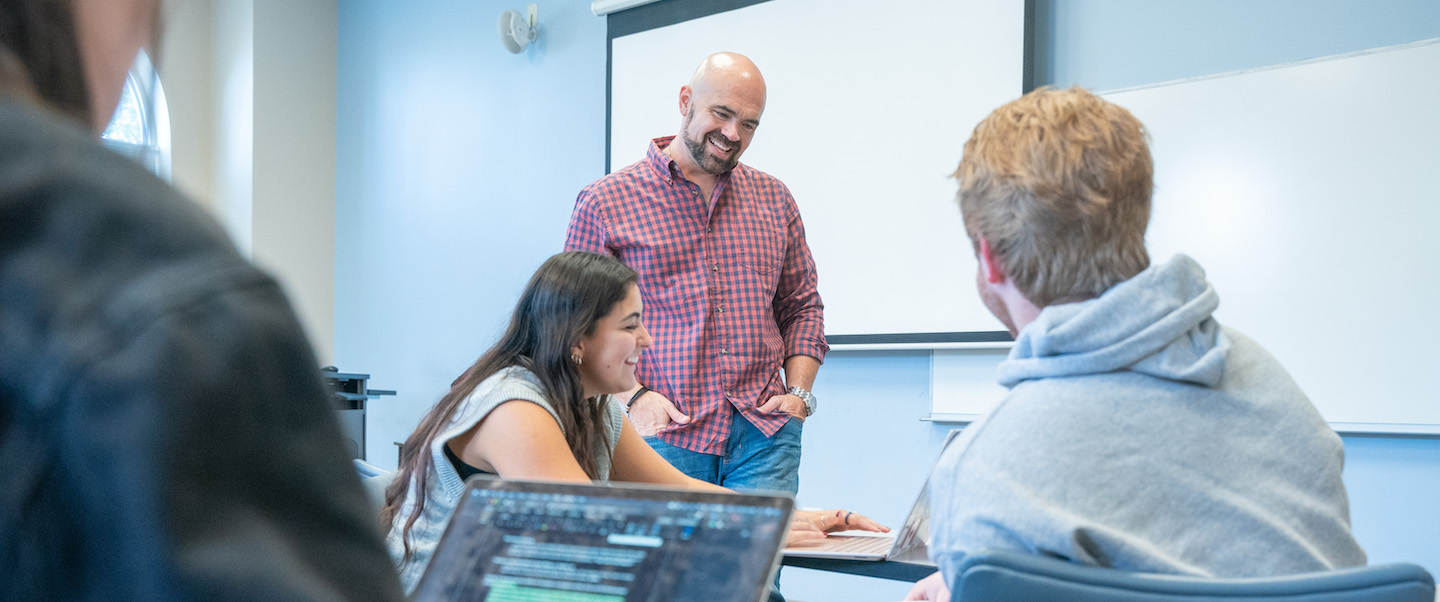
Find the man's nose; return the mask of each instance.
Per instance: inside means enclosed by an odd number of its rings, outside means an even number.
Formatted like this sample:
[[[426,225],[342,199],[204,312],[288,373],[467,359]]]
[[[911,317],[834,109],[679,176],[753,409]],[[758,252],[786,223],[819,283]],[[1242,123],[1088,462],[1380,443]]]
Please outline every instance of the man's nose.
[[[729,141],[736,142],[740,141],[740,129],[737,121],[732,120],[725,123],[725,125],[721,128],[721,132]]]

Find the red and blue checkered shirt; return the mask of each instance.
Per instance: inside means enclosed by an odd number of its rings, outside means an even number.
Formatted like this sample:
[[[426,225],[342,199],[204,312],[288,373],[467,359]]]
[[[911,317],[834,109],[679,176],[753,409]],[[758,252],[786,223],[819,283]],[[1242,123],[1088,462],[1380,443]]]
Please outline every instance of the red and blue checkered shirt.
[[[658,435],[664,442],[697,452],[723,455],[730,428],[728,404],[770,437],[789,419],[786,413],[760,413],[756,407],[787,390],[780,372],[785,358],[802,354],[822,360],[828,348],[823,335],[823,305],[817,290],[817,274],[797,206],[787,187],[776,178],[742,164],[718,177],[709,203],[702,199],[700,187],[684,178],[677,165],[662,151],[674,137],[654,139],[645,159],[598,180],[580,191],[567,233],[566,249],[612,254],[638,272],[646,326],[655,343],[644,354],[636,374],[640,382],[670,399],[693,420],[687,425],[673,424]]]

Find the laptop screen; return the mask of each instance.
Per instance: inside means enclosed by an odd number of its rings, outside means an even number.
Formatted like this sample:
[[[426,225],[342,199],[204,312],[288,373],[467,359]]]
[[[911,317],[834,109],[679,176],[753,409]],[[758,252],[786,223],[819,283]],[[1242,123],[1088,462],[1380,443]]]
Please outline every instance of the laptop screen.
[[[683,600],[754,601],[761,599],[770,581],[788,525],[793,502],[788,497],[683,491],[649,487],[509,481],[471,477],[415,595],[416,600],[527,600],[599,602]]]

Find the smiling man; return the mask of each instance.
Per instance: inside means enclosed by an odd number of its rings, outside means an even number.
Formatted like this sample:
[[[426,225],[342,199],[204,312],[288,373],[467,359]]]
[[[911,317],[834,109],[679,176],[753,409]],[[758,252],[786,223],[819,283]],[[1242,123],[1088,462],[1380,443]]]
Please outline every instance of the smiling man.
[[[607,176],[580,191],[569,228],[566,249],[612,254],[637,271],[654,346],[645,352],[636,375],[641,386],[628,394],[630,419],[649,444],[673,465],[695,478],[734,489],[797,491],[802,421],[816,409],[810,386],[828,348],[823,337],[823,306],[816,290],[817,275],[796,203],[783,182],[739,162],[761,122],[767,87],[757,67],[746,57],[729,52],[708,56],[678,95],[681,129],[677,136],[654,139],[644,159]]]

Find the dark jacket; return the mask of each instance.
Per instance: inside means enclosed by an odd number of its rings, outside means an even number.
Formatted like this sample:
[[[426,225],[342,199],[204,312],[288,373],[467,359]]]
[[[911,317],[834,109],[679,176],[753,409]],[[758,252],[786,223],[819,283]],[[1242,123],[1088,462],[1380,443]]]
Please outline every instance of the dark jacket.
[[[397,579],[382,542],[377,520],[348,461],[307,340],[277,284],[242,258],[212,219],[142,168],[106,149],[74,123],[0,97],[0,599],[400,599]]]

